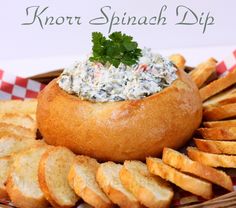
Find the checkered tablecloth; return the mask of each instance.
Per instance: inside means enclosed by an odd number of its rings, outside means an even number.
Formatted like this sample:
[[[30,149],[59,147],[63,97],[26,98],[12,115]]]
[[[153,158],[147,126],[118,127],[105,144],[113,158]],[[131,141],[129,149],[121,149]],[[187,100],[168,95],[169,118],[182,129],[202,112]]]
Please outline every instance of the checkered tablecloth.
[[[0,99],[25,99],[36,98],[38,94],[39,91],[43,89],[46,86],[38,82],[28,79],[23,78],[13,75],[12,75],[1,69],[0,70]],[[217,73],[220,77],[225,75],[230,71],[231,71],[236,68],[236,49],[234,52],[227,57],[217,65]],[[201,198],[193,195],[176,187],[175,190],[175,196],[173,202],[173,206],[177,206],[192,202],[203,201]],[[236,174],[234,169],[234,171],[230,170],[231,171],[230,176],[231,174],[234,185],[234,189],[236,190]],[[0,202],[7,204],[9,204],[9,202],[5,200],[5,201],[0,199]],[[78,207],[82,208],[86,205],[81,205]],[[221,194],[220,190],[217,194]]]
[[[38,94],[39,91],[43,89],[45,85],[30,79],[23,78],[7,73],[8,72],[1,69],[0,70],[0,99],[8,99],[6,100],[15,99],[23,99],[36,98]]]

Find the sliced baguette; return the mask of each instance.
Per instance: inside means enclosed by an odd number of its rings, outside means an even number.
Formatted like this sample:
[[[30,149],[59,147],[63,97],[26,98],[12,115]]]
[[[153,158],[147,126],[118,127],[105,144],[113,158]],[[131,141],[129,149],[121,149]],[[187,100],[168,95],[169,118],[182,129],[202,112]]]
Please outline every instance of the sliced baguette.
[[[193,70],[189,73],[190,76],[193,81],[194,81],[198,88],[200,88],[206,81],[216,70],[216,65],[217,61],[215,59],[211,58],[206,61],[200,64]]]
[[[38,172],[39,162],[41,157],[46,150],[48,145],[44,145],[39,147],[31,148],[28,150],[19,153],[13,156],[13,161],[7,182],[6,187],[8,193],[11,200],[16,207],[27,208],[44,208],[49,205],[47,201],[44,196],[44,195],[39,186],[38,177]]]
[[[36,114],[37,101],[36,99],[33,99],[29,100],[23,100],[25,101],[17,100],[5,100],[0,101],[0,114],[13,113],[21,114],[25,115],[32,114]]]
[[[23,139],[19,137],[6,136],[0,139],[0,157],[3,157],[10,156],[15,153],[17,153],[21,151],[25,150],[34,146],[42,145],[46,144],[44,142],[39,140]]]
[[[207,166],[203,164],[192,160],[185,155],[180,153],[179,152],[169,148],[164,148],[162,158],[163,162],[181,171],[182,172],[189,173],[196,176],[218,185],[230,191],[233,191],[233,186],[231,178],[224,172],[211,167]]]
[[[196,131],[201,134],[203,138],[213,140],[223,140],[221,141],[228,140],[236,140],[236,127],[215,127],[211,128],[200,128]]]
[[[35,139],[36,137],[36,131],[31,131],[30,129],[24,128],[24,127],[11,124],[0,122],[0,138],[7,134],[10,135],[15,135],[26,138],[31,139]]]
[[[9,198],[8,194],[6,190],[6,186],[5,186],[8,176],[10,170],[11,160],[12,162],[11,157],[4,157],[0,158],[0,198],[3,199],[7,199]]]
[[[203,122],[204,127],[212,128],[215,127],[236,127],[236,118],[235,120],[231,120],[215,121]]]
[[[186,61],[184,57],[180,54],[172,54],[169,58],[175,65],[178,69],[180,69],[184,70]]]
[[[38,177],[39,181],[40,187],[44,194],[46,199],[50,202],[52,206],[57,207],[74,207],[78,199],[77,195],[75,193],[68,183],[67,178],[69,171],[75,159],[75,155],[68,149],[64,147],[50,147],[42,156],[39,165]]]
[[[174,194],[173,191],[168,182],[159,177],[151,175],[148,171],[147,168],[146,164],[143,163],[139,161],[125,161],[124,164],[121,169],[120,174],[120,179],[124,187],[134,195],[144,206],[152,208],[162,208],[169,207]]]
[[[208,153],[201,151],[196,148],[192,147],[188,147],[187,150],[188,155],[191,159],[199,162],[206,165],[213,167],[217,167],[232,168],[236,168],[236,156],[225,155]]]
[[[212,187],[211,183],[205,181],[191,176],[183,173],[163,163],[161,159],[149,157],[146,160],[147,165],[148,169],[151,173],[171,182],[180,187],[184,190],[189,191],[189,192],[202,197],[206,199],[208,199],[212,198],[213,193],[212,191]]]
[[[108,162],[101,164],[97,171],[96,178],[99,185],[110,199],[112,202],[118,205],[123,208],[130,208],[130,207],[134,208],[138,208],[142,207],[141,205],[131,192],[125,189],[120,180],[119,175],[122,165],[113,163],[114,162]]]
[[[76,159],[70,169],[68,176],[68,180],[71,187],[75,190],[76,194],[82,198],[82,199],[93,207],[106,208],[112,207],[112,203],[109,199],[103,192],[99,186],[96,180],[96,173],[99,167],[99,163],[94,159],[86,156],[77,156]]]
[[[200,89],[200,95],[202,99],[202,101],[204,101],[210,97],[222,91],[232,85],[236,83],[236,70],[234,70],[228,74],[224,77],[218,79],[212,82],[204,87]]]
[[[6,114],[0,114],[0,123],[4,123],[11,124],[18,126],[20,126],[30,130],[34,132],[36,132],[37,128],[36,121],[31,118],[32,117],[28,115],[16,114],[12,114],[8,113]]]
[[[233,104],[229,104],[221,106],[214,107],[207,109],[203,111],[203,116],[204,120],[209,121],[216,121],[231,118],[236,117],[236,103],[231,103]]]
[[[218,154],[231,154],[235,155],[236,153],[236,142],[234,141],[218,141],[210,140],[198,139],[194,139],[196,145],[199,150],[206,152]]]
[[[236,103],[236,87],[234,86],[229,89],[225,90],[224,91],[219,93],[207,100],[203,103],[203,108],[206,109],[212,107],[224,105],[234,103]]]

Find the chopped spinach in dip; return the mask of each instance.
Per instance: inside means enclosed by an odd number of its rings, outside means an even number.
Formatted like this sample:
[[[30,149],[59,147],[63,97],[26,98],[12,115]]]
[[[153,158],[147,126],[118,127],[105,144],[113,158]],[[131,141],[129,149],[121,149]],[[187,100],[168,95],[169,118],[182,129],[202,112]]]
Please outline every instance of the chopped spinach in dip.
[[[138,63],[130,67],[121,63],[117,68],[111,65],[103,65],[99,63],[94,63],[87,60],[83,62],[76,63],[71,67],[65,69],[58,80],[59,87],[69,93],[76,95],[82,99],[97,102],[119,101],[140,99],[149,96],[162,90],[172,84],[173,81],[177,79],[176,69],[171,62],[159,54],[155,54],[149,49],[144,48],[142,51],[142,55],[139,60]]]

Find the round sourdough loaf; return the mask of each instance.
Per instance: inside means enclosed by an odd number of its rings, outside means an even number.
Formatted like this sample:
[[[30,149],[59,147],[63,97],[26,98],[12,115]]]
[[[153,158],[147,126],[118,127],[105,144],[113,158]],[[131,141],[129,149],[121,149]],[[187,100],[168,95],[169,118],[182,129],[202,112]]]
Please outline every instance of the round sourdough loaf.
[[[98,103],[83,100],[62,90],[54,79],[40,94],[38,98],[37,117],[38,127],[47,144],[65,146],[78,154],[84,154],[102,160],[123,161],[129,159],[135,159],[144,160],[148,156],[156,156],[160,155],[164,147],[178,148],[185,144],[191,137],[195,129],[198,128],[202,118],[202,105],[198,89],[186,73],[182,70],[177,71],[178,78],[171,85],[160,92],[139,100],[131,100],[115,102]]]

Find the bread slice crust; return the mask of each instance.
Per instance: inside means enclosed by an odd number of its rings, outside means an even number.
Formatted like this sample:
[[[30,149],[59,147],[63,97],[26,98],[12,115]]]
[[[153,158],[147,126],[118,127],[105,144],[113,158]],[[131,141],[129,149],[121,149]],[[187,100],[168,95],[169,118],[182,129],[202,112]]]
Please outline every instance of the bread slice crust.
[[[53,207],[60,207],[67,208],[75,206],[76,202],[78,201],[78,197],[69,185],[67,178],[68,173],[70,168],[74,161],[75,155],[68,149],[64,147],[53,147],[51,146],[42,156],[39,164],[39,168],[38,175],[40,187],[44,193],[45,197],[50,203]]]
[[[74,190],[78,196],[80,196],[83,200],[89,204],[94,207],[103,208],[108,208],[112,207],[112,203],[99,186],[96,180],[96,173],[99,167],[99,163],[94,159],[86,156],[80,155],[78,156],[77,156],[71,168],[70,169],[68,176],[68,180],[70,185]]]
[[[169,207],[174,194],[173,191],[168,182],[159,177],[151,175],[148,171],[147,168],[146,164],[143,163],[139,161],[125,161],[123,166],[120,172],[120,178],[123,185],[126,189],[133,193],[133,194],[140,202],[142,204],[147,207],[154,208],[164,208]]]
[[[163,163],[161,159],[148,157],[146,161],[148,169],[152,174],[157,175],[163,178],[164,179],[169,181],[180,187],[184,190],[188,191],[194,194],[202,197],[206,199],[208,199],[212,198],[213,194],[212,189],[212,184],[203,180],[199,179],[183,173],[170,166]]]
[[[14,155],[13,158],[13,162],[10,169],[11,169],[7,180],[6,187],[8,193],[12,202],[18,207],[25,208],[46,208],[49,204],[39,186],[38,177],[38,169],[39,161],[43,153],[46,151],[47,147],[46,145],[42,146],[31,148]]]
[[[209,153],[201,151],[196,148],[192,147],[188,147],[187,149],[187,153],[189,157],[193,160],[197,161],[203,164],[213,167],[217,167],[232,168],[236,168],[236,156],[234,155],[226,155]]]
[[[179,152],[169,148],[164,148],[163,154],[162,158],[163,162],[185,173],[189,173],[196,176],[218,185],[230,191],[233,191],[233,184],[231,178],[224,172],[211,167],[205,165],[196,161],[194,161],[189,158],[185,155]]]
[[[210,140],[198,139],[194,139],[194,141],[198,149],[205,152],[217,154],[223,154],[236,155],[236,141],[218,141]]]
[[[99,185],[110,199],[112,202],[118,205],[123,208],[131,208],[129,207],[135,208],[139,208],[143,207],[134,196],[132,193],[125,189],[121,182],[119,177],[119,173],[122,167],[122,165],[118,164],[113,163],[115,162],[107,162],[102,164],[101,164],[98,169],[96,174],[96,178],[99,184]]]

